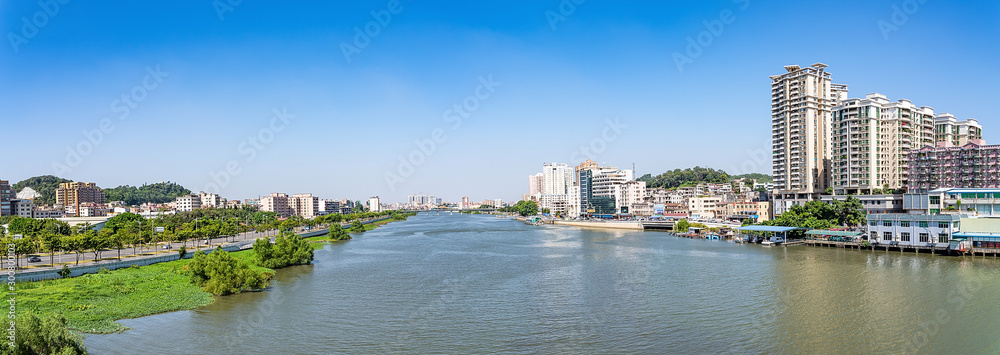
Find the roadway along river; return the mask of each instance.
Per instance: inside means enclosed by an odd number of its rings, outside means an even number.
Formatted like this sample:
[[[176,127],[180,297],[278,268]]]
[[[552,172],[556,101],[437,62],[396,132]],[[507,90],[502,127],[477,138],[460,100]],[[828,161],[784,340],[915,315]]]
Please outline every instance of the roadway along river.
[[[529,226],[517,221],[484,216],[412,216],[409,221],[392,223],[347,242],[317,250],[315,265],[280,270],[268,291],[218,298],[214,304],[196,309],[121,321],[133,329],[120,334],[87,336],[85,343],[93,353],[199,353],[203,354],[286,353],[707,353],[958,353],[963,354],[1000,353],[1000,262],[991,258],[968,258],[816,248],[803,246],[771,248],[718,241],[680,239],[660,232],[604,231],[555,226]]]

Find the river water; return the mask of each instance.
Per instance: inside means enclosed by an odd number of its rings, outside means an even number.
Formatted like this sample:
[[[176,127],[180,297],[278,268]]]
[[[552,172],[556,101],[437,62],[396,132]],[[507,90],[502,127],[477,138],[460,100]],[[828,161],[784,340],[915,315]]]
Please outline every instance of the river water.
[[[302,354],[337,353],[683,353],[948,353],[971,354],[1000,353],[1000,262],[992,258],[950,257],[908,253],[847,250],[801,246],[771,247],[679,238],[660,232],[614,231],[555,226],[529,226],[517,221],[484,216],[414,216],[317,251],[315,265],[280,269],[268,290],[218,298],[213,304],[196,309],[120,321],[132,329],[118,334],[87,336],[85,342],[92,353]]]

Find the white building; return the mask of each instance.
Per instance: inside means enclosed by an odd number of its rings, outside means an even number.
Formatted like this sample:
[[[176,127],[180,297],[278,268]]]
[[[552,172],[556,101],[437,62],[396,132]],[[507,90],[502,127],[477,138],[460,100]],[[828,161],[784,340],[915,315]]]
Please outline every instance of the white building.
[[[870,242],[886,245],[947,247],[954,233],[959,231],[959,224],[964,219],[957,215],[930,215],[888,213],[884,214],[867,214],[867,231]]]
[[[368,201],[368,208],[370,212],[381,212],[381,207],[380,200],[378,196],[373,196],[375,197],[371,197]]]
[[[541,192],[539,199],[539,209],[549,209],[552,214],[559,213],[568,214],[570,209],[571,203],[570,193],[575,193],[573,185],[574,179],[573,168],[566,164],[554,163],[545,163],[543,166]]]
[[[917,107],[908,100],[902,99],[894,102],[890,101],[883,94],[873,93],[862,99],[855,98],[842,101],[833,109],[833,155],[832,186],[836,194],[858,194],[887,186],[892,189],[900,189],[904,187],[908,176],[908,155],[910,150],[934,145],[934,109],[927,106]]]
[[[308,194],[295,194],[287,199],[289,207],[291,208],[293,214],[307,219],[311,219],[320,214],[320,202],[319,198],[307,193]]]
[[[715,214],[717,212],[725,201],[719,196],[702,196],[698,197],[693,197],[689,199],[688,207],[689,206],[691,217],[710,218],[708,219],[720,217]]]
[[[201,208],[225,208],[227,205],[227,200],[219,195],[218,194],[201,192],[200,195],[201,204]]]
[[[949,113],[940,113],[935,120],[935,129],[936,134],[935,141],[937,146],[942,147],[959,147],[971,142],[982,145],[982,127],[977,120],[971,118],[964,121],[959,121],[956,117]]]
[[[771,76],[771,105],[773,158],[772,162],[775,190],[775,214],[780,214],[792,206],[818,198],[831,183],[832,117],[832,108],[846,98],[847,86],[832,83],[830,74],[824,70],[828,65],[817,63],[803,69],[796,65],[785,66],[786,73]]]
[[[201,208],[202,199],[200,194],[191,194],[187,195],[178,196],[173,203],[175,210],[179,212],[188,212],[197,209]]]

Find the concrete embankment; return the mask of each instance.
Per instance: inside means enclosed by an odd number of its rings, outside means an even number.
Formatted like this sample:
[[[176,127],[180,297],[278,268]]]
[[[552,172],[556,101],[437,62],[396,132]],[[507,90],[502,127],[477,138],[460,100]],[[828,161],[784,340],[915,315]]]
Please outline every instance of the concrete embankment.
[[[577,227],[590,228],[615,229],[639,230],[643,230],[642,224],[637,221],[570,221],[554,220],[551,224]]]

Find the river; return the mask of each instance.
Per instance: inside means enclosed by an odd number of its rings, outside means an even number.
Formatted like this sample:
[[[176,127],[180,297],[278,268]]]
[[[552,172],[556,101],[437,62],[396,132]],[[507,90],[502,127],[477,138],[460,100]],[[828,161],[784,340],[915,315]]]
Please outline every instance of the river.
[[[616,231],[554,226],[531,226],[512,220],[485,216],[443,215],[411,217],[317,251],[315,264],[279,270],[268,290],[218,298],[213,304],[195,309],[120,321],[132,329],[119,334],[88,335],[84,341],[92,353],[152,354],[171,353],[223,354],[430,353],[763,353],[1000,353],[1000,260],[893,252],[876,252],[802,246],[774,247],[672,237],[662,232]]]

